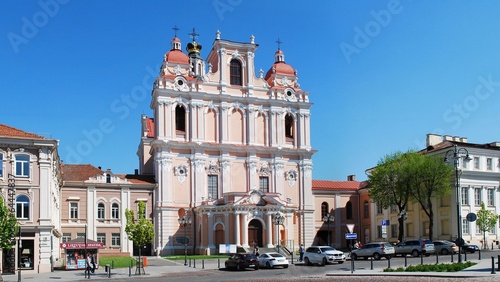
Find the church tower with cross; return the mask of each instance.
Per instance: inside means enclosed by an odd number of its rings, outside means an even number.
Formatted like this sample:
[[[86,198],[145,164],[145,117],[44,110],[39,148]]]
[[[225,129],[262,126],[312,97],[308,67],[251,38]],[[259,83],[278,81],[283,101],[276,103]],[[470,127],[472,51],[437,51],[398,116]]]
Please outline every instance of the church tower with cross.
[[[157,183],[152,214],[156,231],[154,246],[157,255],[182,254],[186,251],[199,254],[215,254],[223,251],[219,246],[237,246],[249,250],[256,246],[264,248],[288,247],[281,250],[298,248],[299,244],[310,245],[314,237],[313,221],[314,205],[312,189],[312,157],[315,151],[311,146],[310,133],[310,108],[309,93],[300,88],[296,69],[286,63],[279,39],[274,61],[267,71],[256,70],[254,58],[258,45],[252,35],[247,42],[238,42],[222,39],[218,30],[209,53],[204,57],[195,28],[189,33],[191,40],[186,46],[187,53],[182,52],[181,41],[177,36],[178,29],[174,28],[175,34],[169,51],[164,56],[159,75],[154,83],[151,104],[154,117],[142,116],[142,136],[138,152],[141,174],[154,174]]]

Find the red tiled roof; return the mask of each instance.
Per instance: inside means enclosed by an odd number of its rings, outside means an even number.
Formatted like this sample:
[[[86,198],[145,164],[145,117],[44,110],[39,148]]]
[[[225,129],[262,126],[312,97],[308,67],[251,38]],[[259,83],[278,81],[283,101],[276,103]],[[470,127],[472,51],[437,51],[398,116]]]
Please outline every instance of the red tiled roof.
[[[181,51],[179,50],[174,49],[166,53],[165,57],[165,61],[170,63],[189,64],[189,57]]]
[[[319,180],[312,180],[312,190],[357,190],[361,187],[361,182],[357,181],[341,181]]]
[[[105,172],[89,164],[63,164],[62,167],[63,181],[87,181],[90,177],[94,177],[97,175],[101,175]]]
[[[43,137],[35,134],[23,131],[16,128],[12,127],[2,124],[0,124],[0,136],[5,137],[25,138],[30,139],[47,139]]]
[[[127,179],[130,182],[136,184],[154,184],[156,183],[153,175],[145,175],[127,174],[118,174],[119,177],[123,179]]]

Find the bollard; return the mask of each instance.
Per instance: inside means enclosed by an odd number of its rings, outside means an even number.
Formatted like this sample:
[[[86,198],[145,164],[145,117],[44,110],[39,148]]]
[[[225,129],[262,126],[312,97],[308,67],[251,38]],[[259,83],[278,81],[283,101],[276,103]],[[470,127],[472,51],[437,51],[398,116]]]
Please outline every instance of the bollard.
[[[220,270],[220,259],[218,259],[218,267]]]
[[[404,258],[404,266],[407,267],[407,256],[405,253]]]
[[[454,260],[454,252],[451,252],[451,261],[453,264]]]
[[[112,260],[111,265],[111,269],[114,269],[114,260]]]
[[[371,265],[370,270],[373,270],[373,257],[370,257],[370,263]]]
[[[202,259],[202,269],[204,269],[204,259]]]
[[[196,268],[196,259],[193,259],[193,268]]]
[[[498,255],[498,264],[497,262],[498,266],[498,271],[500,271],[500,255]]]
[[[464,251],[464,261],[467,261],[467,251]]]
[[[389,270],[391,267],[391,262],[390,264],[391,260],[390,256],[387,257],[388,265]]]
[[[294,264],[293,260],[294,261],[293,255],[293,251],[291,254],[291,263]]]
[[[189,267],[191,267],[191,258],[189,258]]]
[[[495,260],[494,256],[491,257],[492,263],[492,269],[491,274],[496,274],[495,267]]]
[[[132,266],[129,266],[129,277],[131,277],[131,272]]]
[[[436,264],[440,263],[439,262],[439,256],[438,252],[434,253],[436,254]]]
[[[354,261],[351,256],[351,275],[354,271]]]
[[[424,255],[422,251],[420,254],[421,265],[423,265],[423,257]]]
[[[481,250],[479,250],[478,253],[478,260],[481,260]]]

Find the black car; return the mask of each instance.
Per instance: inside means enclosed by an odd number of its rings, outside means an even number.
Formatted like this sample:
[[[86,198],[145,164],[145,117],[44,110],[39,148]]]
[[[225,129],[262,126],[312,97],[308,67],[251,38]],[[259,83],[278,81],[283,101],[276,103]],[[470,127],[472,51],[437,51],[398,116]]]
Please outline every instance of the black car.
[[[236,253],[238,254],[233,254],[230,258],[225,261],[225,268],[228,269],[244,270],[246,268],[252,268],[256,270],[260,269],[259,268],[259,262],[258,257],[254,254]]]
[[[462,246],[462,250],[465,254],[465,252],[472,253],[476,253],[474,252],[479,251],[479,247],[476,245],[465,244]]]

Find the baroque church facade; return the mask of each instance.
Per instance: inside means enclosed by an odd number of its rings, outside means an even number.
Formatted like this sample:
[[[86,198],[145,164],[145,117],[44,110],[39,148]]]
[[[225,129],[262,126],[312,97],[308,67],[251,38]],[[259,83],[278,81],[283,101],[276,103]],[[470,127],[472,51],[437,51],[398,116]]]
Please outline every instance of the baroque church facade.
[[[256,77],[254,61],[255,52],[258,47],[252,35],[249,42],[236,42],[222,39],[219,30],[205,61],[201,56],[202,45],[196,41],[196,35],[193,29],[192,40],[186,47],[187,53],[183,53],[180,38],[174,37],[171,42],[171,50],[166,53],[152,92],[151,107],[154,113],[153,117],[142,116],[142,137],[138,152],[141,174],[154,174],[158,186],[153,195],[154,208],[153,217],[156,234],[154,245],[155,254],[167,255],[183,249],[186,242],[195,253],[216,254],[220,244],[233,244],[244,247],[273,247],[277,245],[292,247],[302,243],[310,246],[315,235],[314,204],[312,189],[312,157],[315,152],[311,146],[310,137],[310,108],[309,93],[300,88],[296,70],[285,62],[284,52],[278,48],[274,56],[274,62],[266,73],[261,69]],[[179,220],[185,216],[190,224],[180,225]]]

